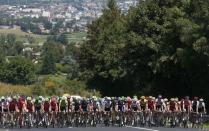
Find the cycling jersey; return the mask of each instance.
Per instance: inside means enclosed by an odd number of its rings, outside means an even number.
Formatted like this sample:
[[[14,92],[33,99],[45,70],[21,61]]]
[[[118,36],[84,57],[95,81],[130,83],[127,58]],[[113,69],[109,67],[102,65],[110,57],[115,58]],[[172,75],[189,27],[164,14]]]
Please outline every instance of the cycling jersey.
[[[183,101],[184,107],[187,112],[190,111],[190,107],[191,103],[190,100],[185,100]]]
[[[203,102],[199,102],[198,110],[200,113],[204,112],[205,107],[205,103]]]
[[[194,112],[197,112],[197,108],[199,104],[199,101],[196,100],[192,102],[192,108]]]
[[[96,111],[99,107],[99,103],[97,101],[93,101],[93,111],[96,112]]]
[[[146,105],[147,103],[146,99],[142,99],[141,101],[140,99],[140,105],[142,110],[145,110],[146,109]]]
[[[78,100],[74,100],[74,108],[75,112],[79,111],[80,107],[80,104]]]
[[[154,110],[154,101],[152,100],[148,100],[148,109],[150,110]]]
[[[10,103],[5,101],[3,102],[2,103],[2,107],[4,112],[8,112],[9,104]]]
[[[66,111],[67,103],[65,100],[61,100],[60,105],[60,111]]]
[[[169,105],[170,105],[170,109],[169,107],[170,111],[176,111],[176,103],[172,101],[171,101]]]
[[[157,110],[161,110],[163,105],[163,100],[158,98],[156,101],[156,108]]]
[[[23,100],[19,100],[17,103],[18,110],[21,112],[23,111],[24,103],[24,101]]]
[[[134,103],[133,101],[131,107],[133,111],[137,111],[138,109],[138,105],[136,101]]]
[[[105,111],[110,111],[111,105],[111,101],[107,100],[109,101],[105,101]]]
[[[56,111],[57,107],[57,105],[56,101],[51,101],[50,103],[51,109],[52,111]]]
[[[35,104],[34,102],[35,111],[39,112],[40,110],[41,112],[41,103],[37,103]]]
[[[88,104],[86,100],[82,100],[81,103],[81,107],[84,112],[88,111],[87,110]]]
[[[118,110],[120,111],[124,111],[124,102],[120,100],[118,102]]]
[[[12,101],[10,102],[9,103],[9,108],[10,112],[15,112],[17,103],[16,101]]]
[[[44,102],[44,106],[43,104],[44,108],[44,112],[49,112],[50,107],[50,103],[48,102]]]
[[[27,102],[27,106],[26,107],[28,111],[28,112],[32,113],[33,111],[33,103],[31,102]]]

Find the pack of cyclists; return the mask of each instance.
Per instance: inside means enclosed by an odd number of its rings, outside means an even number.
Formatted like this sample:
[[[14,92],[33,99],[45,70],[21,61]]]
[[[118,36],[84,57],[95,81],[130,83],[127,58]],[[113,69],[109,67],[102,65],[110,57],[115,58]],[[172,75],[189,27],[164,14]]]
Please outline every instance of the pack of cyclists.
[[[42,116],[42,112],[48,114],[49,120],[49,125],[53,119],[56,119],[58,113],[63,112],[73,114],[80,112],[88,113],[95,112],[93,113],[100,112],[124,112],[122,113],[131,112],[161,112],[165,113],[178,112],[183,112],[200,114],[206,114],[206,106],[203,98],[193,97],[195,98],[191,99],[187,96],[179,100],[178,98],[169,98],[171,99],[163,98],[161,94],[156,98],[152,96],[144,97],[146,96],[136,97],[138,96],[128,97],[107,97],[99,98],[95,96],[89,97],[89,98],[77,96],[64,95],[61,97],[55,96],[47,97],[39,96],[35,97],[17,96],[7,96],[9,97],[2,96],[0,99],[0,113],[3,114],[8,113],[12,114],[14,118],[13,121],[17,121],[21,118],[23,113],[28,113],[33,115],[33,119],[35,113],[38,113],[40,118]],[[0,117],[1,121],[3,120],[2,114]]]

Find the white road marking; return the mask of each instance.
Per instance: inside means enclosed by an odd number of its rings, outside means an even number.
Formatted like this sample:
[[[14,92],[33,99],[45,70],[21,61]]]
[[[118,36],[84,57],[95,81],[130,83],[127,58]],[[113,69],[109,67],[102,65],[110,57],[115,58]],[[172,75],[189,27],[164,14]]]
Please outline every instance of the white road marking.
[[[67,127],[70,128],[74,128],[72,127]]]
[[[151,129],[147,128],[135,127],[130,126],[126,126],[126,127],[138,129],[142,130],[153,131],[158,131],[160,130]]]

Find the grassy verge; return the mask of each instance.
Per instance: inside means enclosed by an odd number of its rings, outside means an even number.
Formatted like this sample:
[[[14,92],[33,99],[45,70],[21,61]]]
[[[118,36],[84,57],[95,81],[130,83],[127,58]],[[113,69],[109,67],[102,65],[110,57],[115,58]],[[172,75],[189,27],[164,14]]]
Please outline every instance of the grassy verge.
[[[32,91],[30,87],[31,86],[24,86],[18,85],[14,85],[2,83],[0,83],[0,96],[4,95],[17,94],[32,95]]]
[[[209,130],[209,123],[205,123],[207,124],[204,124],[204,129],[205,129]]]
[[[58,95],[60,96],[66,93],[73,95],[77,95],[86,96],[86,97],[96,95],[96,96],[100,96],[100,94],[99,92],[95,92],[91,90],[87,89],[86,83],[82,81],[72,80],[70,80],[66,79],[66,76],[60,75],[44,75],[46,76],[41,76],[40,75],[38,84],[35,85],[32,92],[35,94],[40,95]]]

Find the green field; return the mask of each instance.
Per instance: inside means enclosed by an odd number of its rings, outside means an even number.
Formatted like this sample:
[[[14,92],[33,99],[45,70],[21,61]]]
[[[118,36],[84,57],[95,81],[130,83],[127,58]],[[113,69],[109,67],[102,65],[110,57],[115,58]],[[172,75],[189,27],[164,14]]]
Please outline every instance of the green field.
[[[25,41],[23,42],[27,41],[27,36],[29,36],[35,38],[35,43],[41,43],[45,41],[47,37],[47,35],[39,35],[31,33],[27,33],[22,31],[18,29],[0,29],[0,34],[15,34],[17,38],[18,41]]]
[[[22,41],[27,42],[27,37],[29,36],[34,38],[35,40],[36,41],[32,44],[42,43],[45,42],[48,35],[38,35],[36,34],[23,32],[22,30],[18,29],[0,29],[0,34],[15,34],[17,38],[18,41]],[[82,42],[84,41],[86,36],[86,32],[77,32],[73,33],[67,34],[69,41],[70,42]]]
[[[72,33],[68,35],[69,42],[83,42],[85,40],[87,33],[85,32],[74,32],[76,33]]]

